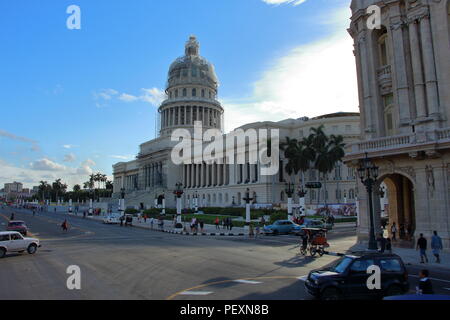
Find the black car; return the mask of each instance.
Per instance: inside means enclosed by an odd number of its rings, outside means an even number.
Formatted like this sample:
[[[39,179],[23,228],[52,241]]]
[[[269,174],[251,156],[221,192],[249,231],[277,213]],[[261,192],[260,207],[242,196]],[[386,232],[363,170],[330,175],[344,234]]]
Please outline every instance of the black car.
[[[362,252],[344,256],[331,266],[322,270],[311,271],[305,283],[306,288],[311,295],[317,298],[326,300],[381,298],[391,296],[404,294],[409,291],[408,273],[400,257],[394,254],[387,254]],[[367,284],[367,280],[372,275],[366,271],[372,265],[379,266],[381,273],[381,289],[374,289],[370,290]]]

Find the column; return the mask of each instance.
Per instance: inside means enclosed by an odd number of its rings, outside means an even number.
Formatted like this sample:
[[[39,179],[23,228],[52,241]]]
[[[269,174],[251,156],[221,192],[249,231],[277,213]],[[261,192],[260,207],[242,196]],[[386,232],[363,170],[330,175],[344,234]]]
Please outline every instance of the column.
[[[370,87],[370,80],[369,76],[371,72],[369,63],[370,61],[367,48],[367,39],[365,35],[363,35],[358,38],[358,43],[360,54],[361,65],[362,73],[363,91],[364,111],[368,113],[365,117],[366,122],[364,130],[367,132],[373,132],[373,123],[371,119],[374,119],[375,110],[373,110],[372,101],[372,97]]]
[[[428,107],[430,115],[437,114],[439,113],[439,101],[437,87],[437,83],[433,45],[431,31],[429,14],[421,18],[420,27],[421,35],[425,77]]]
[[[416,104],[417,117],[423,119],[427,117],[426,103],[425,98],[425,92],[424,81],[423,77],[421,56],[419,40],[418,35],[418,28],[417,21],[416,20],[409,22],[409,33],[411,50],[411,54],[413,73],[414,89]]]
[[[396,79],[397,81],[397,93],[399,105],[399,109],[400,121],[401,124],[409,124],[411,119],[408,86],[405,57],[406,57],[403,38],[403,22],[399,22],[391,26],[391,29],[393,37],[394,54]]]

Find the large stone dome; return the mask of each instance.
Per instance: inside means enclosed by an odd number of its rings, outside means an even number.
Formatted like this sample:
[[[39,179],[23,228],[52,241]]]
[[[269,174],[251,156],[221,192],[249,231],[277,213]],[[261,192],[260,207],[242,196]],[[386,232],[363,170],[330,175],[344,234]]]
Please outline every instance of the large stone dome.
[[[186,44],[185,51],[185,55],[176,59],[171,65],[169,69],[168,78],[167,89],[175,86],[197,84],[209,87],[217,91],[218,81],[215,71],[214,66],[205,59],[199,55],[199,44],[195,36],[191,36]]]

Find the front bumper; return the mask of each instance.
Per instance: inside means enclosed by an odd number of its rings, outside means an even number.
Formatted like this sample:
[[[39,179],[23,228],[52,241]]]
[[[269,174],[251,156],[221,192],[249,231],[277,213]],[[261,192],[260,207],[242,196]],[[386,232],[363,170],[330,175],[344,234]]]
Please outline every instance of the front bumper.
[[[305,282],[305,287],[310,295],[315,296],[313,297],[318,297],[320,294],[320,287],[317,285],[312,281],[308,278]]]

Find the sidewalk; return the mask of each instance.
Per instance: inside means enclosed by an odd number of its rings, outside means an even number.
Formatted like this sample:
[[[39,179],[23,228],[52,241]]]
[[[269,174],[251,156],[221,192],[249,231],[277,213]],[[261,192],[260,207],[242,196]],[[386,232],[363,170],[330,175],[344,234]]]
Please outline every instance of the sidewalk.
[[[405,264],[413,265],[418,266],[425,268],[435,268],[450,269],[450,253],[441,251],[440,256],[441,263],[436,263],[435,260],[436,260],[433,254],[431,249],[427,249],[427,254],[429,261],[429,263],[420,264],[420,256],[419,251],[411,248],[398,248],[394,247],[392,251],[395,254],[399,255],[402,259]],[[357,244],[348,251],[366,250],[368,245]]]

